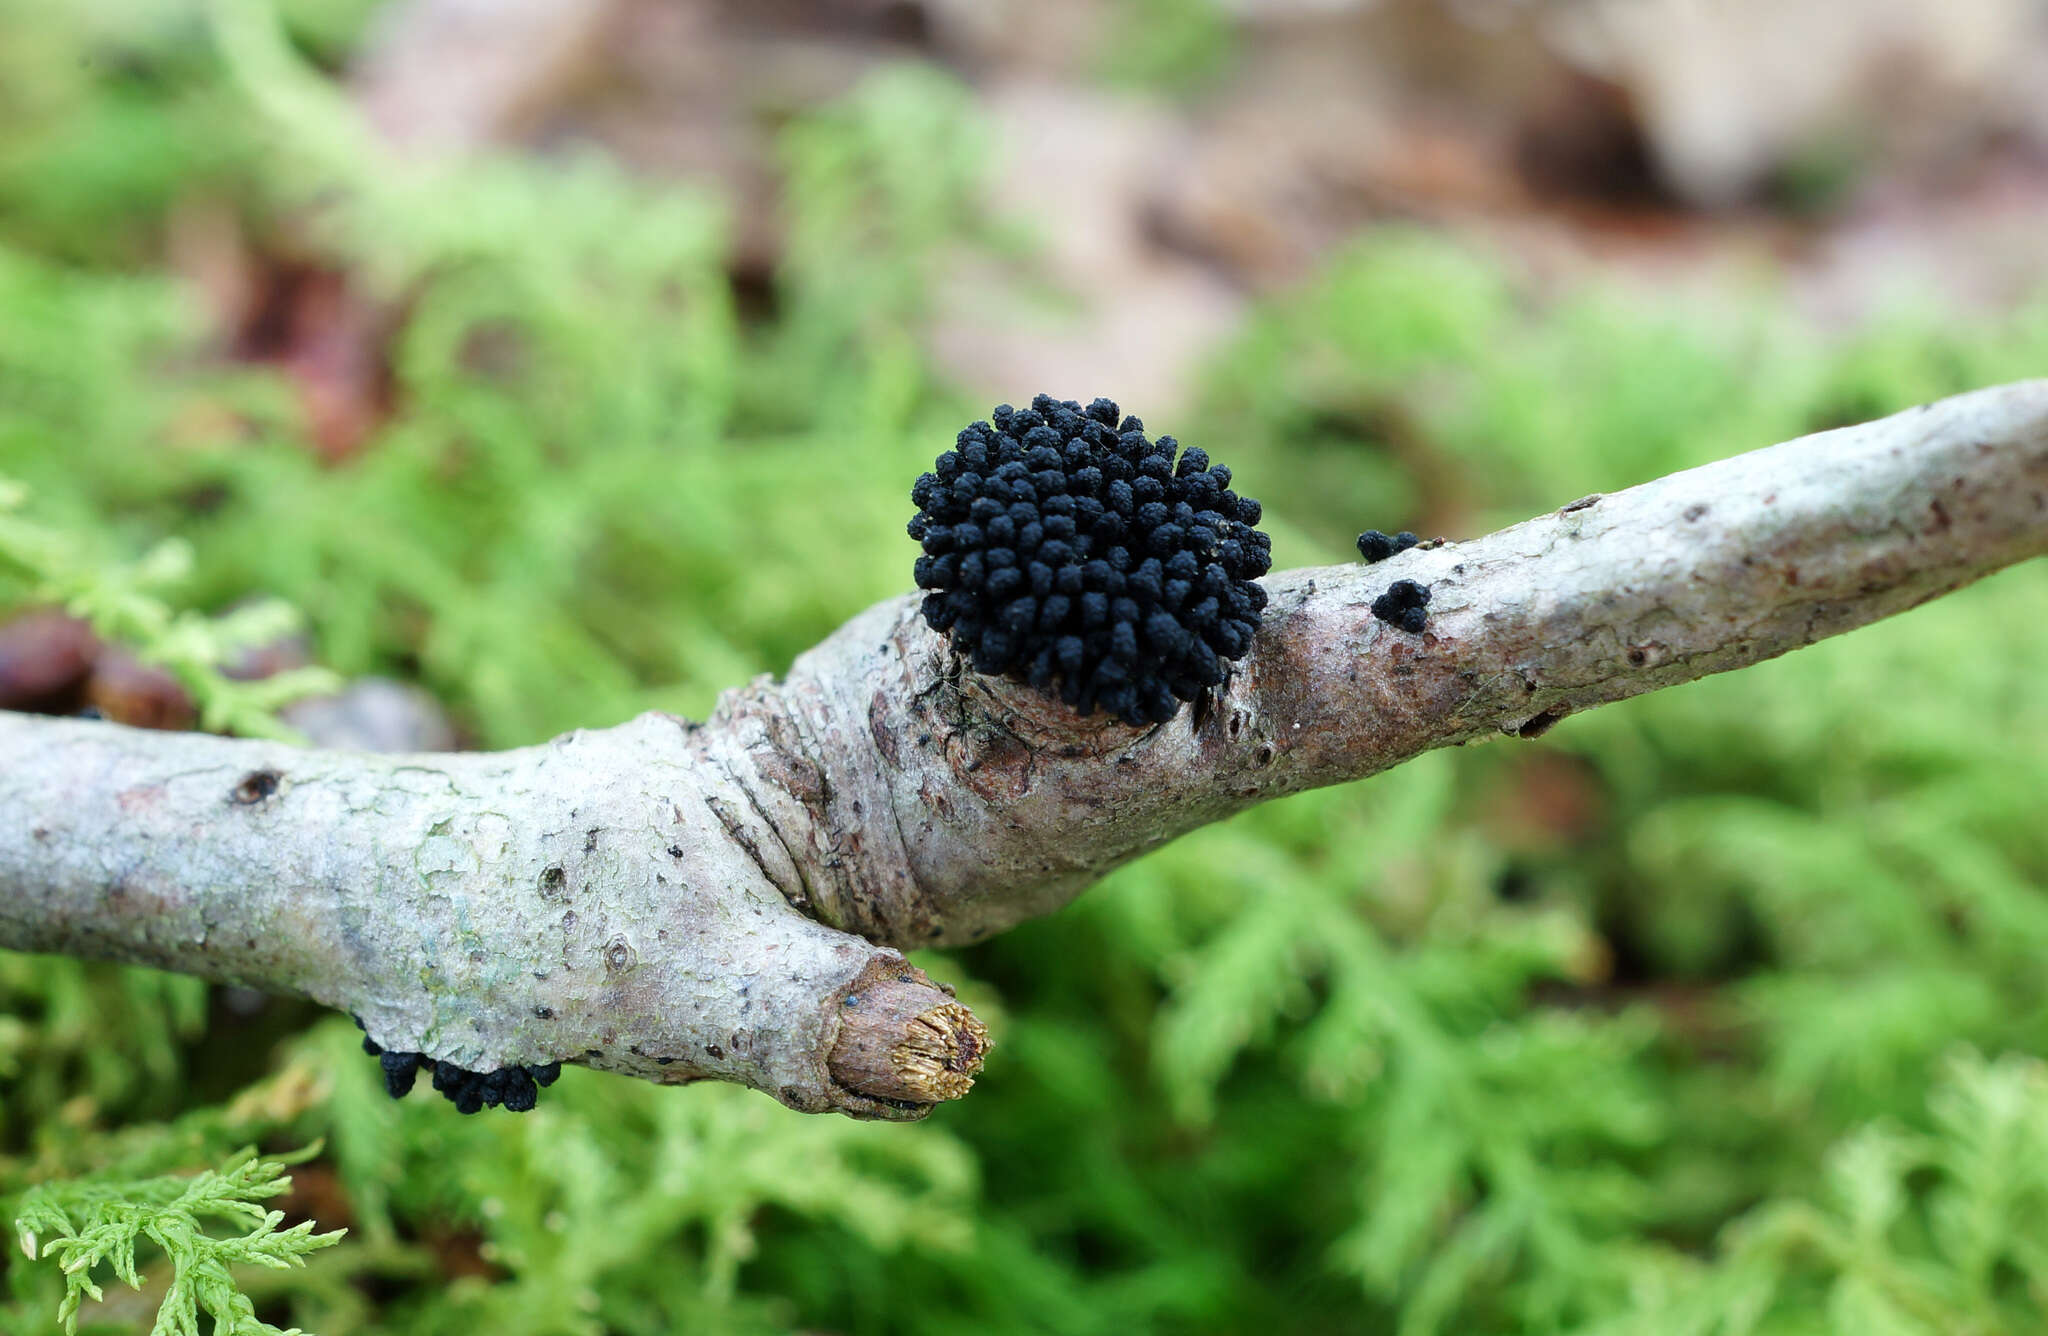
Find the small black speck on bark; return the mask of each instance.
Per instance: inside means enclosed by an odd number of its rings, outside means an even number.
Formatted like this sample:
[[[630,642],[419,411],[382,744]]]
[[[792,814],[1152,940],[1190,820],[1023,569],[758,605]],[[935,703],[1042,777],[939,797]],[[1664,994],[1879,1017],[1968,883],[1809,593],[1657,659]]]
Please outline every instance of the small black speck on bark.
[[[278,793],[282,777],[276,770],[261,769],[247,773],[231,791],[230,799],[235,805],[252,806],[260,803]]]

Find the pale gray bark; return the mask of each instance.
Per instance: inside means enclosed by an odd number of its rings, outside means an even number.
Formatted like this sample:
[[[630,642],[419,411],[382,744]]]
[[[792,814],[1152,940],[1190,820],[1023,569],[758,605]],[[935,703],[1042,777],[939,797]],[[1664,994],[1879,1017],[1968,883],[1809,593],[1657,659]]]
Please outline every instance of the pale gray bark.
[[[890,1116],[900,1110],[839,1087],[827,1067],[847,994],[913,973],[896,953],[797,914],[721,826],[714,809],[747,800],[693,744],[694,725],[660,714],[506,753],[389,757],[0,713],[0,944],[131,961],[307,996],[357,1014],[377,1041],[481,1070],[564,1059],[663,1081],[713,1076],[768,1090],[793,1107]]]
[[[1385,562],[1279,573],[1256,646],[1225,691],[1154,729],[1079,718],[1023,686],[966,672],[903,597],[868,610],[797,661],[787,677],[728,692],[704,726],[658,715],[508,753],[390,758],[0,714],[0,945],[137,961],[308,995],[360,1014],[379,1042],[480,1068],[563,1059],[661,1080],[726,1078],[772,1092],[796,1108],[908,1117],[964,1089],[986,1037],[940,994],[910,1003],[895,980],[921,981],[890,948],[974,940],[1060,906],[1112,867],[1178,834],[1271,797],[1373,773],[1435,747],[1503,734],[1532,736],[1572,712],[1759,661],[1900,611],[2048,549],[2048,379],[1999,387],[1593,497],[1481,539],[1415,549]],[[1431,585],[1430,628],[1418,637],[1375,621],[1369,603],[1399,577]]]

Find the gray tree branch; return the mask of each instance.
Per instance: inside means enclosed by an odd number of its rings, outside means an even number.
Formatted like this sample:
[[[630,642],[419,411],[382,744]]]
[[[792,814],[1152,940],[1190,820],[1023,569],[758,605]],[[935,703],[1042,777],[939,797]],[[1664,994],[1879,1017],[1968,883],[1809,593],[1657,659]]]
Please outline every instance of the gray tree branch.
[[[1567,506],[1481,539],[1417,547],[1383,563],[1277,573],[1259,640],[1226,689],[1156,728],[1079,718],[1025,686],[967,671],[902,597],[871,608],[796,661],[788,675],[728,692],[702,726],[660,714],[502,754],[384,757],[0,713],[0,945],[138,962],[305,995],[358,1014],[379,1043],[483,1069],[561,1059],[660,1081],[737,1080],[806,1110],[911,1118],[965,1091],[988,1043],[979,1021],[905,962],[895,948],[973,941],[1059,907],[1113,867],[1174,836],[1272,797],[1371,774],[1430,749],[1501,734],[1532,737],[1575,711],[1766,659],[1909,608],[2048,549],[2048,379],[1970,393],[1873,423],[1817,434]],[[1433,588],[1428,631],[1414,636],[1375,621],[1368,605],[1397,577]]]

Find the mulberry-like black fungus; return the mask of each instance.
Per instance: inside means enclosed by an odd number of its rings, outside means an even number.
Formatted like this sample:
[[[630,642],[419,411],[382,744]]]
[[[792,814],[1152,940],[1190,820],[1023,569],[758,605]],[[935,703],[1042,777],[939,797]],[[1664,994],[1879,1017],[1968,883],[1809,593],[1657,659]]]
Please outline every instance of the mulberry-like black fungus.
[[[454,1104],[460,1114],[473,1114],[485,1107],[503,1107],[512,1112],[524,1112],[536,1107],[538,1090],[553,1084],[560,1075],[560,1063],[521,1065],[484,1072],[469,1070],[450,1062],[433,1060],[421,1053],[387,1050],[366,1036],[362,1042],[365,1052],[379,1059],[387,1092],[394,1099],[404,1098],[413,1089],[420,1070],[431,1071],[433,1088]],[[360,1017],[354,1018],[359,1029],[364,1027]]]
[[[1394,581],[1383,595],[1375,600],[1371,610],[1376,618],[1410,633],[1419,634],[1427,627],[1426,607],[1432,594],[1428,587],[1412,580]]]
[[[1257,528],[1261,505],[1230,490],[1230,470],[1168,436],[1147,440],[1142,423],[1105,398],[1086,406],[1040,395],[1023,411],[1001,404],[987,421],[971,424],[912,490],[917,512],[908,531],[925,549],[915,568],[924,618],[982,673],[1007,675],[1056,693],[1083,716],[1100,708],[1132,725],[1166,722],[1184,702],[1225,681],[1230,663],[1247,653],[1268,597],[1255,580],[1270,569],[1270,538]]]
[[[1394,535],[1389,535],[1377,530],[1369,530],[1358,536],[1357,543],[1361,555],[1368,564],[1376,563],[1417,545],[1420,540],[1414,532],[1404,531]]]

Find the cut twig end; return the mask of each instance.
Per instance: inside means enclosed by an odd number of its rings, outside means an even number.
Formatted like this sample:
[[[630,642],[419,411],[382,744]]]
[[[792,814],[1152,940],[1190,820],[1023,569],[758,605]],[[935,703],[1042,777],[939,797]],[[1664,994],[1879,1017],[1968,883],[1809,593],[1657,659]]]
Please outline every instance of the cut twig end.
[[[919,1014],[906,1028],[906,1034],[891,1055],[895,1073],[905,1089],[916,1090],[921,1103],[961,1098],[970,1090],[991,1043],[987,1029],[966,1007],[951,1001]]]
[[[834,1079],[850,1090],[879,1099],[924,1105],[960,1098],[970,1090],[992,1044],[987,1028],[969,1009],[913,971],[914,977],[889,978],[849,992],[842,1003],[840,1032],[828,1063]]]

